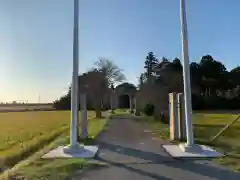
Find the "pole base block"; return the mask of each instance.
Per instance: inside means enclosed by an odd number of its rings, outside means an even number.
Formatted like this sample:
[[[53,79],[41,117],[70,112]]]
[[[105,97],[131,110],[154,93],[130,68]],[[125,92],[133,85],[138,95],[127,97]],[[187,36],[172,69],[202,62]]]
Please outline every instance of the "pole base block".
[[[134,114],[136,115],[134,116],[140,116],[141,115],[139,111],[135,110]]]
[[[204,151],[204,148],[202,146],[194,144],[192,145],[190,145],[182,143],[183,144],[180,144],[178,145],[180,149],[184,152],[185,152],[192,153],[190,152],[200,153]]]
[[[75,144],[77,145],[60,146],[55,149],[54,149],[43,156],[42,158],[46,159],[57,158],[91,158],[95,157],[96,154],[98,150],[98,147],[96,146],[86,146],[82,144]]]
[[[112,113],[110,114],[115,114],[115,111],[113,110],[109,111]]]
[[[130,115],[131,114],[134,114],[134,110],[129,110]]]
[[[181,158],[213,158],[220,157],[224,156],[224,155],[216,151],[210,147],[203,145],[199,145],[195,144],[188,146],[190,145],[184,144],[180,144],[178,145],[163,145],[163,147],[171,156]]]

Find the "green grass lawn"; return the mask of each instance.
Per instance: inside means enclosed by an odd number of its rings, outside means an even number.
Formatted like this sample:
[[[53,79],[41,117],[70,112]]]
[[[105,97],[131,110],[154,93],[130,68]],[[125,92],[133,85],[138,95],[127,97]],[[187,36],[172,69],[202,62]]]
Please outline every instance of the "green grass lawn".
[[[197,143],[204,144],[208,144],[214,148],[218,151],[228,155],[225,157],[214,160],[216,162],[222,165],[232,168],[233,170],[240,171],[240,134],[239,136],[240,128],[240,120],[230,127],[224,134],[214,141],[210,143],[210,139],[215,135],[227,124],[233,120],[239,115],[235,114],[231,114],[231,112],[227,113],[202,113],[193,113],[193,124],[195,140]],[[153,132],[163,139],[169,139],[169,129],[168,125],[162,123],[151,118],[146,118],[148,119],[144,122],[153,129]]]
[[[240,171],[240,134],[239,136],[240,128],[240,121],[238,121],[234,124],[224,133],[217,139],[209,144],[213,147],[218,151],[221,152],[227,155],[228,156],[218,159],[214,160],[219,164],[230,167],[234,170],[239,171]],[[234,114],[211,114],[197,113],[193,115],[194,129],[194,133],[196,142],[206,144],[210,143],[209,142],[210,138],[217,134],[225,125],[237,118],[238,115]]]
[[[65,145],[69,143],[69,135],[70,111],[60,111],[56,112],[36,112],[12,113],[4,114],[5,119],[0,119],[0,125],[8,125],[13,124],[11,128],[6,128],[5,133],[1,132],[0,133],[7,137],[13,141],[18,142],[20,139],[25,145],[25,149],[21,149],[16,143],[8,144],[7,141],[1,142],[0,147],[5,150],[1,154],[2,159],[6,159],[4,165],[15,162],[16,163],[15,157],[18,157],[18,164],[3,173],[0,179],[10,175],[16,177],[24,177],[28,179],[65,179],[70,175],[85,168],[96,164],[87,162],[81,159],[59,159],[51,160],[41,159],[41,157],[52,149],[60,145]],[[84,143],[91,143],[103,128],[107,120],[106,117],[100,119],[94,118],[95,114],[94,112],[88,112],[88,138]],[[21,154],[17,155],[9,149],[14,148]],[[32,155],[28,153],[28,157],[24,160],[23,155],[30,151]],[[52,138],[54,132],[58,132],[56,138]],[[23,130],[19,133],[18,129],[22,128]],[[5,122],[9,119],[9,123]],[[14,122],[18,121],[18,123],[14,123]],[[30,148],[32,150],[26,150]],[[13,157],[11,158],[5,158],[7,157]],[[14,137],[16,137],[16,141]]]
[[[37,112],[18,112],[4,113],[0,113],[0,125],[1,129],[0,134],[0,164],[1,170],[12,166],[18,162],[36,151],[56,138],[61,134],[69,130],[70,116],[70,111],[41,111]],[[95,126],[91,124],[91,119],[95,116],[94,112],[89,112],[88,117],[90,120],[89,126]]]

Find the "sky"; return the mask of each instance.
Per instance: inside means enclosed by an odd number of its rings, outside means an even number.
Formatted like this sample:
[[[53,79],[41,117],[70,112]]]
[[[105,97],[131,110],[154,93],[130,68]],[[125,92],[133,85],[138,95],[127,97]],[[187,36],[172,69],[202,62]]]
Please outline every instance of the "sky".
[[[0,0],[0,102],[19,100],[31,102],[38,102],[40,96],[40,102],[51,102],[65,94],[71,82],[72,70],[72,54],[73,0]],[[179,0],[79,0],[79,14],[80,18],[79,31],[79,73],[87,71],[100,58],[107,58],[113,61],[123,70],[128,82],[137,84],[139,75],[143,71],[144,61],[148,52],[152,51],[159,58],[164,56],[171,59],[177,57],[181,58],[180,13]],[[204,0],[198,1],[186,0],[186,4],[189,39],[189,51],[190,61],[199,61],[202,55],[210,54],[217,60],[222,61],[229,70],[239,64],[240,25],[239,21],[240,13],[239,9],[240,1],[212,0]]]

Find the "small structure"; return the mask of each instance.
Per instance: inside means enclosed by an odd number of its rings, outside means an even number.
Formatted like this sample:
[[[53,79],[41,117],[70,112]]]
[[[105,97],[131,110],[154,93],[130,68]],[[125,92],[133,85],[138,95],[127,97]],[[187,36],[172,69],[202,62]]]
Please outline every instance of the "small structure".
[[[130,113],[134,113],[134,109],[136,106],[135,101],[137,90],[137,89],[133,84],[127,83],[123,83],[119,85],[115,88],[114,95],[114,99],[115,99],[114,103],[116,108],[128,108],[130,109]]]

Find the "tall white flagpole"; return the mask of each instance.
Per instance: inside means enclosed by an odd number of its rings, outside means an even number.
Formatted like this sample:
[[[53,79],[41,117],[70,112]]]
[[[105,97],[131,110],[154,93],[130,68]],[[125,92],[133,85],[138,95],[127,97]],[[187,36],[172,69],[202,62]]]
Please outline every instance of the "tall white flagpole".
[[[187,24],[185,8],[185,0],[180,0],[180,11],[181,31],[182,53],[183,70],[184,90],[184,99],[186,128],[187,139],[187,143],[183,144],[175,145],[163,145],[163,147],[168,153],[174,157],[182,158],[187,157],[195,158],[214,157],[219,157],[224,156],[209,147],[202,145],[194,144],[194,140],[192,124],[192,109],[191,94],[190,73],[189,61],[188,46],[187,28]]]
[[[185,8],[185,0],[180,0],[180,12],[181,26],[182,46],[182,52],[183,70],[184,90],[184,94],[185,110],[186,126],[187,142],[186,146],[190,146],[194,145],[193,131],[192,126],[192,111],[191,92],[190,75],[189,70],[190,72],[189,63],[188,44],[187,25],[186,15]]]
[[[70,146],[74,146],[78,144],[77,139],[77,131],[78,125],[77,127],[78,111],[78,76],[79,56],[79,39],[78,35],[79,17],[79,0],[74,0],[74,18],[73,37],[73,66],[72,79],[71,98],[71,118],[70,137]]]

